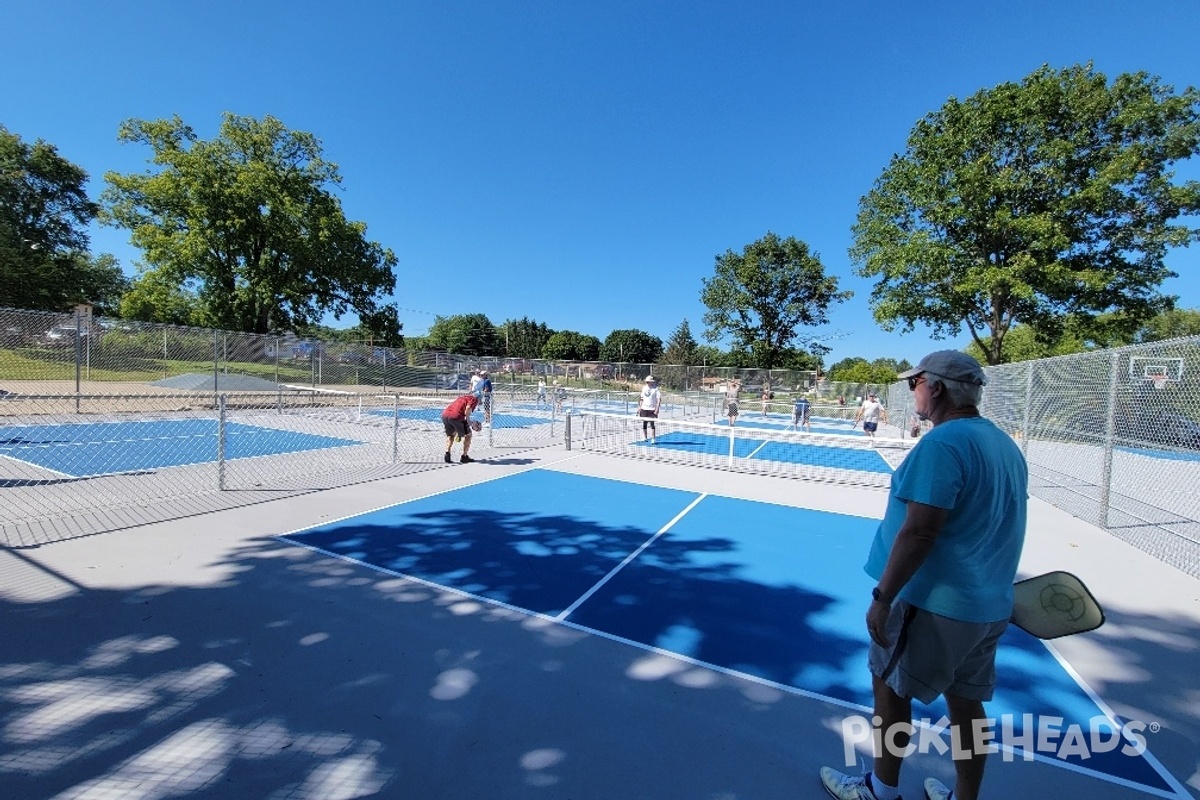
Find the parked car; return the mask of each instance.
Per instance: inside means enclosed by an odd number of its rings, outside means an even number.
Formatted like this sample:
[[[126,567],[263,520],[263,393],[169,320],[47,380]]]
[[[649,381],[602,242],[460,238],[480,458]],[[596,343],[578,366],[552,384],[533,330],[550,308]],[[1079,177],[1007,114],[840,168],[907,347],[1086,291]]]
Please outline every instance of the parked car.
[[[319,342],[300,341],[292,347],[291,357],[293,361],[310,361],[315,357],[320,358],[324,356],[324,350]]]
[[[444,376],[442,379],[440,388],[459,391],[465,391],[469,389],[471,384],[471,375],[466,373],[458,373]]]
[[[0,332],[0,346],[11,347],[16,347],[25,344],[27,336],[24,330],[19,325],[11,325],[3,328]]]
[[[1200,423],[1174,410],[1158,409],[1135,414],[1128,417],[1117,417],[1117,434],[1136,441],[1154,444],[1200,450]]]
[[[531,371],[532,365],[528,359],[520,358],[510,358],[505,361],[502,366],[502,371],[516,373],[526,373]]]
[[[54,325],[38,337],[37,344],[48,347],[63,347],[74,346],[77,328],[73,323]],[[90,327],[84,326],[78,330],[82,337],[88,337],[91,333]]]
[[[349,365],[386,364],[386,351],[382,348],[369,348],[364,346],[352,348],[339,354],[338,359],[339,363]]]

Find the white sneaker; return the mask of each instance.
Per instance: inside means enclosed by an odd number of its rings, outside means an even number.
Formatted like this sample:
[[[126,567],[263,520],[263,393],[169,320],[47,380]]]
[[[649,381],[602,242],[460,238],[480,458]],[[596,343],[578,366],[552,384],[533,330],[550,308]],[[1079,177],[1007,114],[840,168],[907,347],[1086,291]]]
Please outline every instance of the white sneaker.
[[[927,778],[924,783],[924,792],[928,800],[948,800],[953,792],[937,779],[933,778]]]
[[[822,767],[820,771],[821,782],[828,793],[837,800],[877,800],[876,796],[867,782],[867,775],[851,776],[828,767]]]

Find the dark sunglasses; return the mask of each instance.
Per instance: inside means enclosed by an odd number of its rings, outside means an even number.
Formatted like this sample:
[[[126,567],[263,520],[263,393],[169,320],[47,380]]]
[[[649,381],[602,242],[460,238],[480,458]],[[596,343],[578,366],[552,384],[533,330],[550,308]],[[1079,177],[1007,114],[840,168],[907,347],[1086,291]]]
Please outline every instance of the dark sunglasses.
[[[915,389],[920,383],[925,381],[922,375],[918,375],[907,378],[908,388],[909,386],[910,391],[915,391]]]

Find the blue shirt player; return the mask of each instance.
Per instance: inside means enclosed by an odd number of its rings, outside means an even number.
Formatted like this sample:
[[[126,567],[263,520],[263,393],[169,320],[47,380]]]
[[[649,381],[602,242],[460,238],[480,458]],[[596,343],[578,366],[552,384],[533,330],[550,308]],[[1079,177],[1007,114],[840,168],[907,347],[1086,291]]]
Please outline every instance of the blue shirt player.
[[[810,419],[811,404],[806,396],[801,396],[795,400],[793,408],[792,428],[798,430],[801,425],[811,434]]]
[[[881,742],[895,744],[876,751],[872,770],[863,776],[847,775],[828,767],[821,769],[821,781],[831,796],[845,800],[893,800],[898,797],[901,763],[908,750],[913,698],[927,704],[942,695],[948,708],[952,738],[959,743],[954,760],[956,785],[949,787],[932,777],[924,781],[927,800],[978,797],[987,754],[993,747],[988,738],[984,702],[991,700],[996,678],[996,648],[1013,610],[1013,583],[1024,542],[1029,474],[1021,451],[1009,435],[980,415],[978,407],[987,378],[978,362],[962,352],[946,350],[928,354],[915,368],[897,376],[908,381],[917,414],[933,424],[893,475],[886,510],[868,555],[865,571],[877,581],[866,615],[876,728]]]

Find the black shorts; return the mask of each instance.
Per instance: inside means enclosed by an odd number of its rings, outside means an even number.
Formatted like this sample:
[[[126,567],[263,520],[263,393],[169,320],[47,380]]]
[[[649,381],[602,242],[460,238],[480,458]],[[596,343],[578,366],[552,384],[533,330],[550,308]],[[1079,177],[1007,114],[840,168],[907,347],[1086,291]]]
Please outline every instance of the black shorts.
[[[646,418],[656,418],[658,413],[652,410],[643,409],[639,409],[638,413],[639,417]]]
[[[466,421],[461,418],[450,418],[442,417],[445,434],[449,436],[464,438],[471,435],[471,430]]]

